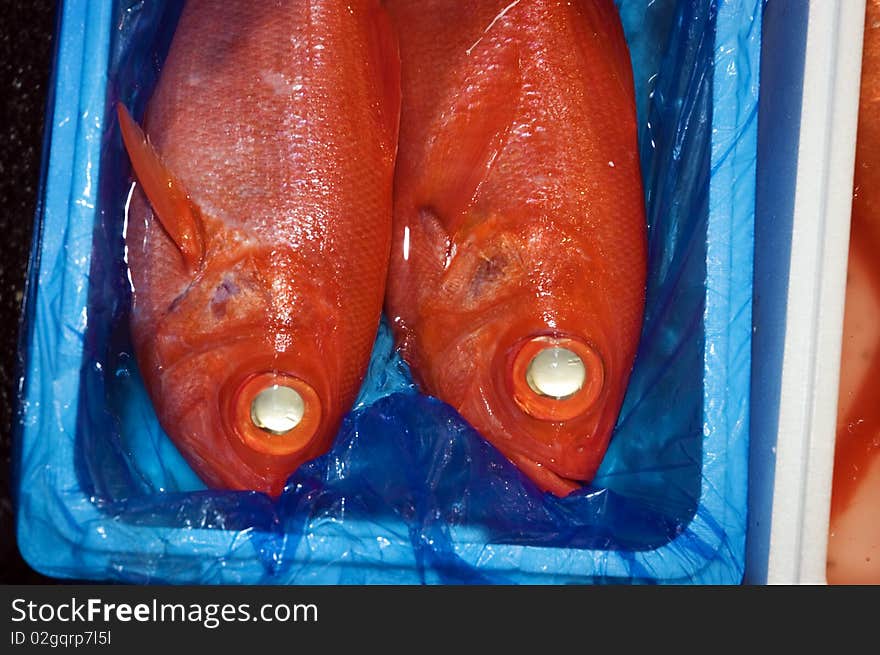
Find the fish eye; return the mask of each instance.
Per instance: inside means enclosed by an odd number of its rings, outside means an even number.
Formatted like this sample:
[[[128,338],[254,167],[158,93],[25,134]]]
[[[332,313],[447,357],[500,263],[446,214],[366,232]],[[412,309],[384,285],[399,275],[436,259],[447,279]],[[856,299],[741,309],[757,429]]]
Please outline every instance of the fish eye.
[[[527,367],[526,376],[526,381],[529,387],[538,395],[559,400],[563,400],[575,394],[583,388],[587,374],[585,363],[575,352],[563,347],[549,347],[536,354]]]
[[[517,348],[510,351],[510,362],[507,383],[515,401],[522,411],[536,419],[557,422],[571,420],[592,410],[601,396],[605,383],[605,364],[598,350],[584,339],[575,336],[561,335],[535,335],[524,339]]]
[[[275,384],[264,389],[255,396],[251,405],[251,420],[257,428],[274,435],[282,435],[288,433],[299,425],[305,413],[305,403],[301,395],[294,388]]]
[[[231,380],[228,394],[230,424],[231,432],[249,448],[265,455],[278,456],[291,456],[304,451],[312,440],[320,435],[324,411],[320,397],[314,387],[299,377],[278,370],[268,370],[260,373],[250,375],[243,380]]]

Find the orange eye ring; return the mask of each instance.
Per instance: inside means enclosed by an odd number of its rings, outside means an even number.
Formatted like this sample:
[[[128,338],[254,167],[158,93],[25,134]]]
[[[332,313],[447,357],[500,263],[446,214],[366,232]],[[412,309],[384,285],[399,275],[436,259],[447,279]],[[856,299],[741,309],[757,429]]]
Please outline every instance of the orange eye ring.
[[[539,420],[558,422],[574,419],[590,410],[601,395],[605,379],[604,363],[598,351],[582,340],[563,336],[540,335],[529,339],[513,352],[509,370],[509,381],[515,402],[522,411]]]
[[[304,450],[315,437],[321,423],[322,407],[318,394],[311,386],[299,378],[282,373],[267,372],[251,376],[240,386],[233,399],[234,430],[236,434],[248,448],[265,455],[274,456],[290,456]]]

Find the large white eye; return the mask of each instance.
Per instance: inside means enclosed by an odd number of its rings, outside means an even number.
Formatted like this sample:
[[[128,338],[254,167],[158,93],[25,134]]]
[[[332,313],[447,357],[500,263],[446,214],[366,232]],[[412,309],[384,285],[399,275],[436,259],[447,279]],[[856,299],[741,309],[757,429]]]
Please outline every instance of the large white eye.
[[[300,424],[305,413],[305,403],[301,395],[295,390],[287,386],[271,385],[255,396],[251,405],[251,419],[255,426],[271,434],[282,435],[292,430]]]
[[[529,387],[537,394],[559,400],[567,398],[575,394],[582,389],[586,379],[586,368],[584,362],[575,352],[563,347],[549,347],[540,351],[529,363],[526,373],[526,380]]]

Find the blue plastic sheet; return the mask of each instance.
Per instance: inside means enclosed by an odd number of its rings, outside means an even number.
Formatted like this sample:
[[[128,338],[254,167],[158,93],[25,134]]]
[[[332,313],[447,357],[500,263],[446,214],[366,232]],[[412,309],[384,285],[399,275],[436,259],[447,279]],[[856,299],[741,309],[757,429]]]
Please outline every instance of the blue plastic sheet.
[[[207,490],[161,430],[136,368],[128,331],[130,293],[124,257],[124,210],[130,174],[111,107],[120,99],[140,115],[160,71],[182,3],[99,0],[65,4],[56,70],[51,145],[26,307],[19,433],[18,517],[20,549],[31,564],[48,575],[141,582],[291,583],[740,582],[744,560],[755,145],[761,0],[620,0],[635,71],[649,224],[649,286],[641,347],[611,446],[592,485],[563,500],[542,493],[449,407],[418,392],[382,324],[366,382],[330,453],[299,468],[276,503],[258,493]]]

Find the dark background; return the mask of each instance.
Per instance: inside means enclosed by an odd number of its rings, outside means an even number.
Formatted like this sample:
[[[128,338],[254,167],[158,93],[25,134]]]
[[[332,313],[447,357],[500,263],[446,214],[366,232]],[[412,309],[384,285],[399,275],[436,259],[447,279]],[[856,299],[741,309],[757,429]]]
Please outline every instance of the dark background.
[[[27,584],[53,582],[30,569],[19,554],[15,538],[13,502],[11,498],[11,438],[16,399],[17,351],[21,305],[25,283],[39,187],[43,138],[43,123],[53,54],[57,3],[49,0],[0,0],[0,88],[2,111],[0,115],[0,584]]]

